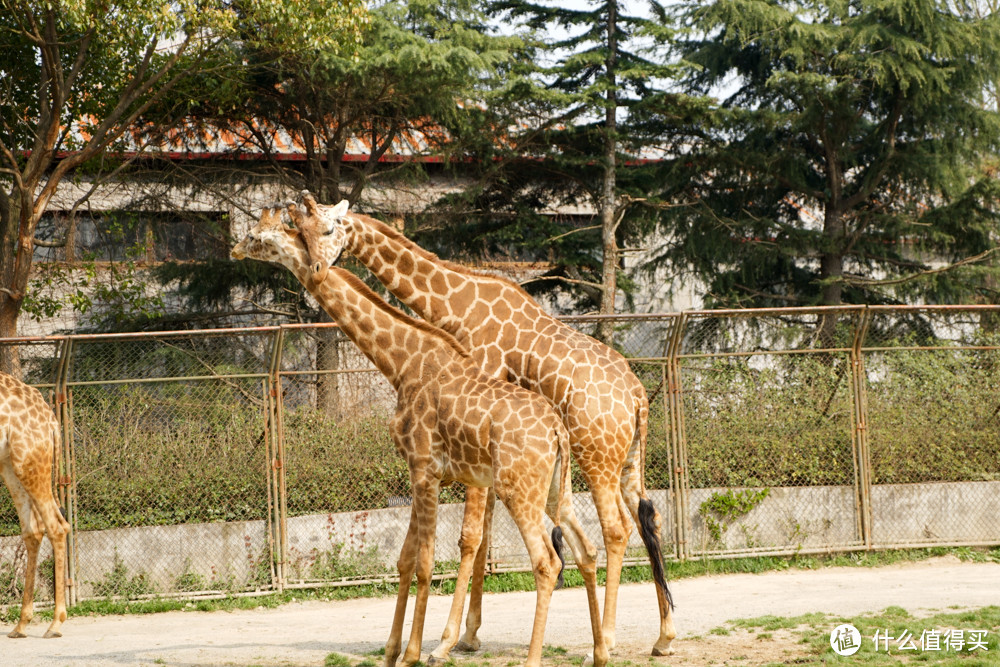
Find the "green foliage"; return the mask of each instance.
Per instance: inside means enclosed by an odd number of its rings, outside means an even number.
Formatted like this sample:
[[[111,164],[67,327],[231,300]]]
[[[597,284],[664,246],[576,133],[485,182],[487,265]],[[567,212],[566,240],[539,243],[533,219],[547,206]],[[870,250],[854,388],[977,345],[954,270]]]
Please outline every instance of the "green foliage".
[[[633,177],[635,157],[642,149],[627,126],[630,109],[672,77],[675,69],[660,52],[671,29],[656,20],[628,13],[625,4],[616,0],[597,1],[584,8],[545,5],[517,0],[499,0],[488,3],[491,14],[524,37],[523,51],[504,85],[491,89],[486,107],[461,137],[476,161],[467,166],[477,177],[466,191],[448,198],[414,227],[434,230],[415,238],[444,256],[463,258],[501,257],[519,261],[542,261],[552,265],[550,270],[524,284],[533,293],[558,291],[573,298],[574,309],[590,310],[601,301],[604,262],[616,263],[615,257],[605,257],[602,236],[604,225],[619,247],[639,237],[650,224],[650,210],[634,203],[647,198],[650,190],[641,190]],[[555,217],[544,213],[556,204],[595,212]],[[635,286],[619,271],[616,284],[627,292]],[[610,121],[623,117],[619,130],[610,124],[607,109],[614,109]],[[450,233],[446,235],[436,233],[443,219]],[[661,10],[658,2],[647,3],[654,13]],[[614,155],[618,166],[610,168],[609,154]],[[505,128],[500,141],[494,128]],[[606,224],[602,211],[613,213]],[[604,195],[607,186],[613,191],[610,199]]]
[[[101,581],[87,582],[92,585],[94,594],[98,596],[110,598],[114,597],[131,598],[152,594],[156,591],[144,572],[131,576],[129,570],[121,559],[116,548],[112,567]]]
[[[286,469],[289,511],[292,516],[320,511],[339,512],[386,507],[389,496],[408,496],[410,492],[409,472],[406,463],[398,454],[390,436],[387,418],[376,413],[339,422],[310,408],[303,407],[286,413],[283,418],[288,465]]]
[[[818,357],[771,358],[759,366],[746,358],[721,358],[685,365],[684,394],[689,462],[689,477],[692,487],[763,487],[854,483],[851,447],[851,413],[846,360],[825,360]]]
[[[324,667],[351,667],[351,661],[348,657],[338,653],[329,653],[324,660]]]
[[[761,489],[745,489],[737,491],[730,489],[723,492],[715,492],[699,506],[699,513],[704,519],[711,538],[717,543],[721,541],[725,532],[731,523],[746,515],[770,494],[770,488]]]
[[[208,583],[205,577],[201,575],[191,571],[191,560],[187,559],[182,573],[177,576],[174,581],[174,589],[178,591],[199,591],[208,589]]]
[[[0,562],[0,606],[14,604],[20,600],[23,589],[23,546],[20,550],[21,557]]]
[[[239,78],[245,60],[221,57],[234,44],[311,54],[320,51],[352,55],[369,19],[362,0],[345,0],[333,3],[264,0],[240,3],[217,0],[148,1],[144,0],[62,0],[41,3],[24,0],[1,0],[0,5],[0,127],[0,270],[4,282],[0,305],[3,335],[13,335],[30,275],[35,229],[55,189],[73,169],[106,175],[131,161],[122,155],[142,153],[150,137],[154,142],[189,113],[186,104],[164,100],[197,72],[208,72],[222,80]],[[141,282],[128,277],[124,286],[98,297],[135,307],[134,298],[146,295]],[[57,309],[58,299],[36,297],[28,306],[35,316]],[[101,161],[107,150],[118,150],[119,158],[106,165]],[[74,297],[86,300],[90,295],[74,289]],[[203,88],[199,96],[222,86]]]
[[[690,67],[683,83],[693,95],[723,94],[721,102],[689,103],[690,114],[676,116],[673,96],[644,101],[648,116],[644,129],[664,143],[679,142],[691,148],[657,167],[665,198],[684,205],[663,210],[663,230],[672,241],[649,268],[666,265],[708,281],[709,304],[734,306],[896,302],[901,299],[940,302],[995,300],[996,263],[971,268],[960,261],[992,249],[1000,216],[1000,191],[987,163],[1000,147],[1000,115],[983,102],[1000,66],[1000,22],[995,14],[984,19],[955,11],[941,0],[842,3],[756,0],[719,0],[710,3],[686,2],[677,6],[677,18],[689,31],[677,48]],[[933,272],[927,257],[940,257],[960,265],[944,273]]]
[[[75,417],[79,507],[78,521],[80,529],[102,529],[133,525],[169,525],[183,523],[261,519],[266,511],[262,417],[258,409],[247,405],[244,397],[234,391],[218,390],[209,401],[196,385],[179,384],[125,388],[115,392],[97,386],[76,388]]]
[[[88,253],[76,267],[51,262],[42,265],[30,283],[22,307],[22,312],[37,321],[55,316],[67,308],[89,317],[89,325],[84,328],[101,331],[121,330],[123,324],[140,319],[147,321],[154,320],[163,315],[166,305],[161,292],[149,289],[147,276],[138,264],[146,260],[147,250],[142,223],[126,212],[103,214],[101,232],[115,249],[109,261],[99,261],[96,253]]]
[[[997,428],[995,392],[997,371],[1000,366],[1000,354],[995,351],[917,350],[888,350],[871,356],[866,362],[870,380],[867,387],[873,483],[896,483],[1000,480],[1000,432]]]

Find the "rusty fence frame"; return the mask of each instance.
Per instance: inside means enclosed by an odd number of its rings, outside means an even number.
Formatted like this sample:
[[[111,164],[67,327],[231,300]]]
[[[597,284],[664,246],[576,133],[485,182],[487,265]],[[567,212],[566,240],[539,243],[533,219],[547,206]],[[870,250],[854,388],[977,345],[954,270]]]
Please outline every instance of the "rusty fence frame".
[[[562,319],[573,327],[584,328],[610,319],[620,326],[653,321],[665,327],[661,355],[629,357],[630,362],[658,365],[660,387],[653,399],[661,402],[668,426],[666,448],[669,470],[664,532],[674,547],[663,556],[674,559],[713,558],[861,550],[907,546],[1000,544],[1000,533],[995,540],[907,544],[887,542],[872,533],[872,475],[865,356],[885,350],[1000,350],[1000,345],[880,346],[867,339],[873,318],[885,314],[928,313],[1000,313],[1000,306],[856,306],[689,311],[649,315],[571,316]],[[813,550],[787,547],[726,550],[711,552],[695,548],[690,539],[691,494],[685,402],[684,373],[686,366],[697,359],[760,355],[794,355],[799,354],[845,354],[850,366],[851,439],[856,540]],[[52,347],[57,358],[52,382],[36,384],[49,397],[62,429],[62,448],[54,453],[55,481],[59,499],[74,530],[77,526],[76,463],[73,432],[73,388],[90,384],[215,380],[226,377],[259,380],[264,410],[267,504],[266,529],[270,560],[270,586],[249,595],[314,585],[332,585],[328,582],[312,584],[291,583],[288,574],[288,515],[285,458],[284,409],[282,383],[297,375],[363,371],[359,369],[334,370],[282,370],[282,349],[288,332],[334,328],[333,324],[298,324],[288,325],[164,332],[104,334],[74,334],[0,339],[0,345],[19,346],[42,345]],[[70,376],[75,345],[80,342],[212,336],[233,336],[252,334],[269,340],[268,364],[257,371],[226,376],[212,374],[162,378],[73,381]],[[713,318],[761,318],[787,315],[850,318],[854,325],[850,345],[766,350],[700,351],[691,349],[688,337],[694,323]],[[79,552],[72,536],[69,543],[68,580],[75,581]],[[67,590],[70,604],[80,601],[74,586]],[[626,559],[633,563],[645,563],[645,557]],[[393,581],[395,577],[385,576],[381,581]],[[188,598],[199,594],[185,593]]]

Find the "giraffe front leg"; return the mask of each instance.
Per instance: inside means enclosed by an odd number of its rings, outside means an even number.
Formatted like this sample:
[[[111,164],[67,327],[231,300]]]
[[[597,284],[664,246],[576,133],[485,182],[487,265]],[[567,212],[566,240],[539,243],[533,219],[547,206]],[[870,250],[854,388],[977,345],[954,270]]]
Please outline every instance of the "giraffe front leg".
[[[417,548],[416,571],[417,589],[410,637],[401,662],[402,667],[410,667],[419,661],[421,649],[424,624],[434,561],[434,550],[436,527],[436,516],[440,481],[426,476],[414,480],[413,489],[413,506],[418,521],[417,532]]]
[[[397,564],[397,568],[399,575],[399,585],[394,615],[389,638],[385,646],[384,667],[394,667],[401,651],[402,628],[405,618],[408,595],[416,564],[417,552],[417,524],[415,507],[411,505],[411,514],[407,531]]]
[[[452,604],[447,624],[438,647],[432,652],[428,660],[428,665],[446,662],[451,651],[458,641],[462,614],[466,592],[483,536],[484,517],[486,510],[487,500],[490,490],[486,488],[467,487],[462,532],[459,543],[461,557]]]
[[[458,650],[466,652],[475,652],[480,648],[481,644],[477,634],[482,622],[482,600],[485,574],[490,544],[492,528],[492,521],[496,498],[495,490],[491,488],[488,493],[483,522],[484,527],[481,542],[477,552],[473,572],[469,608],[466,620],[466,631],[456,646]]]

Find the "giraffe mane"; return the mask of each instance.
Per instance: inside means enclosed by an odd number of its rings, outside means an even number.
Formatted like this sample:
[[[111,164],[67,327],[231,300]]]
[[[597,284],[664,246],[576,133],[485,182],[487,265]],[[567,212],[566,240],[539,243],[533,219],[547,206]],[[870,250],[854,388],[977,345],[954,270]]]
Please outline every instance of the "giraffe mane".
[[[362,220],[409,250],[427,260],[431,261],[457,273],[483,279],[491,279],[516,289],[527,298],[527,292],[515,282],[509,279],[473,269],[467,266],[441,258],[437,255],[423,248],[392,227],[371,216],[352,212],[348,215]]]
[[[414,327],[424,332],[432,335],[442,340],[461,356],[465,358],[471,358],[469,352],[451,334],[424,321],[410,316],[388,303],[359,278],[348,270],[334,266],[329,269],[337,274],[336,275],[364,298],[371,302],[382,311],[403,323]]]

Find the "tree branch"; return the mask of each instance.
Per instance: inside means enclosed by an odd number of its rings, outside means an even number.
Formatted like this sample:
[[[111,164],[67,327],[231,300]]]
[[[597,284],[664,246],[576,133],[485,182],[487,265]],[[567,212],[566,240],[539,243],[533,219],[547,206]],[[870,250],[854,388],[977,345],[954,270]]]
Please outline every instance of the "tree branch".
[[[840,281],[850,285],[869,286],[879,287],[902,284],[920,278],[946,272],[955,268],[979,262],[1000,251],[1000,247],[994,247],[976,255],[963,259],[944,267],[922,271],[895,279],[883,280],[870,279],[846,275],[839,277]]]

